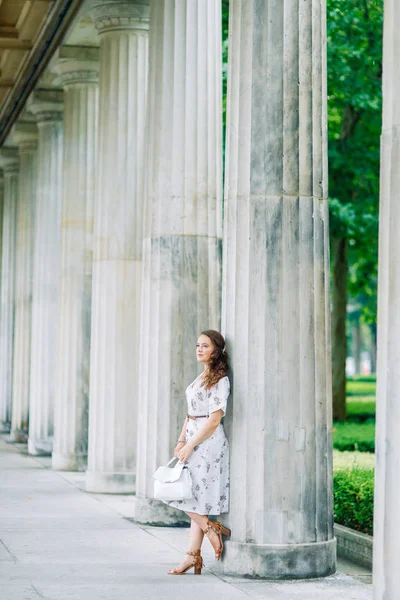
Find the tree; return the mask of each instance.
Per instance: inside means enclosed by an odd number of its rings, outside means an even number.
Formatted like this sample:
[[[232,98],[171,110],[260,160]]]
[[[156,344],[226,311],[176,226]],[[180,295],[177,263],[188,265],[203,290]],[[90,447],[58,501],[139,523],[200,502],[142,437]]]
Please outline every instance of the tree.
[[[333,411],[334,419],[343,421],[346,417],[345,390],[346,381],[345,366],[347,352],[346,335],[346,311],[348,294],[362,296],[366,302],[362,308],[372,323],[376,321],[376,286],[379,190],[379,152],[382,102],[381,93],[382,53],[383,0],[328,0],[328,116],[329,138],[329,169],[332,272],[332,347]]]

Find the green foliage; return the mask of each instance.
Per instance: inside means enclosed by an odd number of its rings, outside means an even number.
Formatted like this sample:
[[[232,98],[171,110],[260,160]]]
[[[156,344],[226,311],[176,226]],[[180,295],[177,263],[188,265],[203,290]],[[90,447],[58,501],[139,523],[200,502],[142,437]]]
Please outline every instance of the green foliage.
[[[344,451],[345,450],[349,451],[356,450],[363,452],[375,452],[375,423],[372,419],[361,423],[347,422],[343,423],[339,422],[334,422],[333,427],[333,447],[338,450]]]
[[[355,468],[350,470],[336,471],[334,474],[334,520],[338,523],[369,535],[373,535],[373,509],[374,487],[374,471],[365,469]]]
[[[228,50],[229,28],[229,0],[222,0],[221,9],[222,7],[222,97],[223,119],[223,155],[225,158],[226,129],[226,114],[227,92],[228,61]],[[225,159],[224,164],[225,166]]]
[[[376,381],[368,381],[357,379],[349,380],[348,378],[346,386],[346,396],[376,396]]]
[[[350,272],[349,285],[350,296],[357,299],[361,306],[364,319],[368,322],[376,323],[377,253],[380,144],[382,99],[381,94],[382,55],[383,0],[328,0],[328,102],[330,218],[332,238],[348,238]]]
[[[356,401],[347,401],[347,421],[358,422],[364,422],[371,419],[375,419],[376,407],[375,401],[371,401],[367,402],[363,401],[362,402]]]

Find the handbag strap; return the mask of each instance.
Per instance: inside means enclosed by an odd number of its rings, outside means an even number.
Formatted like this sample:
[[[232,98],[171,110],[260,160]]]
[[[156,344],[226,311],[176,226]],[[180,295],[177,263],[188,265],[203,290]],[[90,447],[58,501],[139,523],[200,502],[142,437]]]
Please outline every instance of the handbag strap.
[[[170,466],[172,462],[173,463],[175,461],[176,461],[180,462],[178,458],[177,457],[173,457],[167,464],[166,466]]]

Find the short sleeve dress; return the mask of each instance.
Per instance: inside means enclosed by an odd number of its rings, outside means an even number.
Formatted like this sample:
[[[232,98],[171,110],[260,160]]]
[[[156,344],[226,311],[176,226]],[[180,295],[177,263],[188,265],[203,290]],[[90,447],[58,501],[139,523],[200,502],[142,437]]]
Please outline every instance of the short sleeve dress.
[[[192,479],[193,498],[187,500],[166,502],[171,506],[184,511],[193,512],[203,515],[217,515],[228,512],[229,504],[229,447],[222,423],[221,422],[211,436],[195,447],[187,463]],[[225,416],[228,397],[230,393],[230,385],[229,380],[227,375],[218,381],[212,388],[206,390],[202,383],[202,378],[198,378],[187,387],[186,394],[189,415],[196,416],[207,415],[220,409],[222,409]],[[205,422],[205,417],[194,420],[188,419],[186,434],[187,441],[194,436],[203,426]]]

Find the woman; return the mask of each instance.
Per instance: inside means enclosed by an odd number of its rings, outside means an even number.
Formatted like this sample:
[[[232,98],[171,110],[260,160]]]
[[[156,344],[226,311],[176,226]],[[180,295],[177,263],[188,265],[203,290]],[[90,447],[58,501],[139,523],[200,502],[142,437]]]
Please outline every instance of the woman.
[[[218,522],[208,521],[208,514],[218,515],[228,511],[229,493],[229,445],[220,419],[225,415],[230,386],[228,376],[228,356],[225,350],[225,340],[218,331],[208,330],[201,333],[196,346],[197,361],[205,366],[202,374],[189,385],[186,391],[188,414],[177,442],[174,454],[179,460],[186,463],[192,477],[193,497],[188,500],[167,502],[171,506],[185,511],[191,520],[191,525],[189,549],[181,563],[175,569],[169,570],[169,574],[180,575],[194,567],[196,574],[201,574],[202,560],[200,551],[205,534],[214,548],[217,561],[223,550],[222,534],[229,535],[230,531]]]

